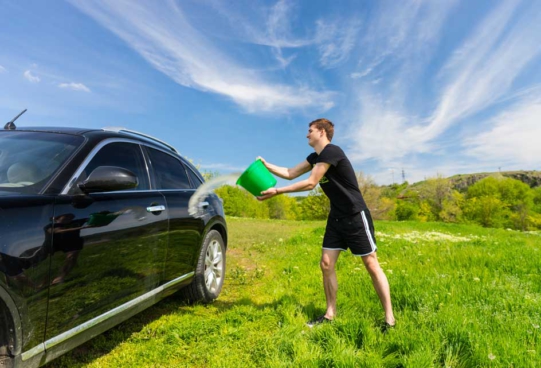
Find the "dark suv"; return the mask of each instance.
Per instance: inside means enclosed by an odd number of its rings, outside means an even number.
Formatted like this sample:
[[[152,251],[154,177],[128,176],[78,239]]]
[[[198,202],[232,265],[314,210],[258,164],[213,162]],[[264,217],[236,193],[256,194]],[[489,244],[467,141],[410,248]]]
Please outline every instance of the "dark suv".
[[[221,200],[212,193],[196,204],[196,211],[189,211],[189,202],[197,187],[204,183],[201,174],[172,147],[163,142],[140,133],[114,128],[96,130],[73,128],[14,128],[0,131],[0,367],[32,367],[44,364],[178,290],[191,301],[209,302],[218,297],[224,280],[227,229]]]

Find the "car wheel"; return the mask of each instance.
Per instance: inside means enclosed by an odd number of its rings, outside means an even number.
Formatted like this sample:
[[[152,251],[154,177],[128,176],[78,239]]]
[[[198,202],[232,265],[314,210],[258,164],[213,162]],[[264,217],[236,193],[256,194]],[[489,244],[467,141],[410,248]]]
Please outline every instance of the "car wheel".
[[[195,273],[193,282],[182,290],[183,296],[190,302],[195,302],[210,303],[218,297],[221,291],[225,276],[226,262],[226,255],[224,242],[220,233],[215,230],[211,230],[204,239]]]

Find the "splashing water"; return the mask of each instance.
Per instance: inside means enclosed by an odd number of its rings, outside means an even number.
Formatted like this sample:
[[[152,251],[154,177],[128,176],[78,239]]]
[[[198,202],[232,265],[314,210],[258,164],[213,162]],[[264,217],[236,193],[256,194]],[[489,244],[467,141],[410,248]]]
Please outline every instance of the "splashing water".
[[[201,208],[200,204],[206,196],[207,196],[211,193],[216,189],[226,184],[231,183],[236,183],[237,179],[240,177],[241,173],[234,173],[217,177],[210,180],[201,185],[192,196],[189,201],[189,208],[188,210],[189,214],[194,216],[199,214],[201,212]]]

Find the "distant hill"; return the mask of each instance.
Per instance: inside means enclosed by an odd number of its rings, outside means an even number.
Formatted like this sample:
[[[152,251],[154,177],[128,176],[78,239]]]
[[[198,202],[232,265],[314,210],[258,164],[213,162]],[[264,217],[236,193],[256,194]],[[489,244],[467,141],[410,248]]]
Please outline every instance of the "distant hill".
[[[524,182],[532,188],[541,186],[541,171],[537,171],[517,171],[495,172],[482,173],[462,174],[455,175],[449,178],[455,190],[462,192],[466,191],[468,187],[480,180],[490,176],[495,177],[509,177]],[[410,185],[408,189],[415,189],[423,186],[426,181],[420,181]]]
[[[490,176],[497,177],[509,177],[524,182],[532,188],[541,186],[541,171],[507,171],[503,172],[476,173],[472,174],[459,174],[449,178],[453,184],[454,187],[459,191],[465,191],[470,186],[482,179]]]

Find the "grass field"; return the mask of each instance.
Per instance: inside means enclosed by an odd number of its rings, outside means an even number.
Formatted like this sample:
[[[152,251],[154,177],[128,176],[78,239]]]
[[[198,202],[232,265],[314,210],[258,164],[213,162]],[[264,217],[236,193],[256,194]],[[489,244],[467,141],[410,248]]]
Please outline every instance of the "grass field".
[[[230,242],[228,253],[228,270],[222,296],[212,305],[185,306],[176,296],[169,298],[51,363],[47,367],[413,367],[541,367],[541,233],[524,233],[462,225],[404,222],[376,222],[379,258],[389,280],[398,326],[385,335],[377,328],[383,317],[382,309],[361,260],[344,252],[338,262],[338,315],[334,322],[311,330],[305,326],[306,321],[324,312],[325,303],[318,261],[325,222],[296,222],[229,218]]]

